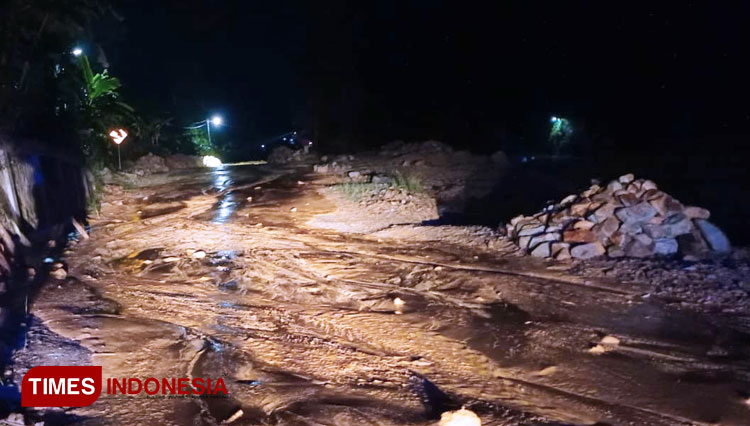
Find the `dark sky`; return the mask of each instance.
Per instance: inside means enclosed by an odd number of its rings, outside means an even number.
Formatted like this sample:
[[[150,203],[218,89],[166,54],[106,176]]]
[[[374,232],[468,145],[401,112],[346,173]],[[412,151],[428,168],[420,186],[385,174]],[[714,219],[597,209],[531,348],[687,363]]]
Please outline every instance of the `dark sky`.
[[[252,142],[296,127],[305,129],[333,149],[375,145],[395,139],[416,140],[434,138],[479,151],[537,149],[543,142],[551,114],[571,118],[583,147],[668,151],[687,145],[702,146],[708,139],[724,149],[748,149],[745,143],[750,129],[750,70],[747,65],[748,7],[740,2],[651,2],[640,5],[629,2],[524,1],[466,2],[387,0],[368,2],[328,1],[245,1],[169,0],[128,2],[119,9],[125,20],[106,46],[113,73],[123,79],[125,94],[144,110],[169,112],[183,121],[198,120],[215,111],[225,115],[234,132]]]

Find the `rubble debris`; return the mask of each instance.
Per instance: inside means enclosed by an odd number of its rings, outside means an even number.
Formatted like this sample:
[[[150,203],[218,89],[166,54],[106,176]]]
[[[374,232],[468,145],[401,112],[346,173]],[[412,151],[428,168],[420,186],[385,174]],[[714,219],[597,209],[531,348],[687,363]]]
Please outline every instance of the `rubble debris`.
[[[271,164],[281,165],[293,163],[312,162],[318,159],[317,155],[311,152],[306,148],[295,150],[285,146],[280,146],[273,149],[268,158],[268,162]]]
[[[647,285],[648,293],[645,297],[657,297],[669,304],[673,304],[685,309],[697,310],[703,312],[721,312],[746,315],[750,310],[750,251],[743,248],[737,248],[728,256],[711,257],[697,263],[686,262],[684,258],[680,259],[664,257],[615,259],[604,257],[578,262],[567,272],[577,275],[597,280],[601,279],[612,280],[619,283],[641,283]]]
[[[137,159],[133,165],[132,172],[139,176],[149,175],[157,173],[166,173],[169,171],[164,158],[150,153]]]
[[[674,198],[658,189],[656,184],[650,180],[638,179],[631,173],[622,176],[603,187],[595,184],[580,194],[567,196],[559,203],[547,205],[541,212],[531,216],[517,216],[506,226],[507,234],[520,247],[533,256],[563,260],[570,258],[589,259],[602,256],[646,258],[656,256],[669,256],[680,255],[689,260],[704,258],[711,253],[728,253],[732,247],[727,237],[718,227],[707,220],[711,213],[704,208],[684,205]]]
[[[173,154],[165,157],[165,165],[171,170],[178,170],[185,169],[200,168],[204,167],[203,161],[201,156],[188,155],[182,154]]]
[[[400,175],[420,184],[422,191],[434,198],[441,212],[464,213],[473,200],[488,196],[496,186],[499,178],[509,170],[510,163],[505,154],[499,151],[491,156],[474,155],[466,151],[454,151],[449,145],[436,141],[405,143],[401,141],[395,141],[381,147],[379,151],[363,153],[355,157],[350,155],[326,156],[321,158],[322,163],[314,165],[313,169],[316,173],[340,177],[345,182],[358,183],[387,184],[398,183]]]

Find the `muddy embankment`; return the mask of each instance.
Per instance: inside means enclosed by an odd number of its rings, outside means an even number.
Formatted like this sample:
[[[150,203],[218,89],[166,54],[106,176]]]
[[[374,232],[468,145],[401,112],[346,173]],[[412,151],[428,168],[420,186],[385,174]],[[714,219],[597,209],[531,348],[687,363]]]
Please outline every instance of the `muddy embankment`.
[[[76,217],[80,221],[86,217],[87,204],[92,190],[92,182],[78,158],[73,154],[51,148],[37,142],[0,135],[0,363],[4,366],[13,351],[24,345],[26,311],[33,300],[34,290],[56,266],[54,259],[64,248],[68,234],[73,228],[72,219]],[[0,411],[8,411],[21,398],[15,386],[3,386],[0,390]],[[56,274],[62,274],[65,270],[57,270]]]

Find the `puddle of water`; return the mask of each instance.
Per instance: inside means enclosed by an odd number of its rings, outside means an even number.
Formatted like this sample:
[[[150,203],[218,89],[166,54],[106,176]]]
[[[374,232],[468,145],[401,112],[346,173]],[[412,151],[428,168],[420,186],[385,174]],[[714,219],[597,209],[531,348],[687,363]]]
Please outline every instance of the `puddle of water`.
[[[427,318],[438,318],[442,326],[437,330],[443,335],[453,339],[463,341],[469,348],[479,351],[502,366],[506,366],[523,362],[518,357],[521,352],[517,349],[524,346],[526,342],[524,334],[528,328],[526,324],[532,317],[513,303],[497,302],[485,306],[481,309],[461,309],[454,306],[448,308],[435,306],[428,310]]]

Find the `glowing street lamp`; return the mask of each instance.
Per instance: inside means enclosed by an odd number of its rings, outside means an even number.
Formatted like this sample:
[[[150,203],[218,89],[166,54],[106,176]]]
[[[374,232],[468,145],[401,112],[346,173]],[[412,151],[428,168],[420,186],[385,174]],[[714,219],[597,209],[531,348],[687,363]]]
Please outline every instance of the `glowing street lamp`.
[[[72,51],[71,53],[75,56],[77,57],[80,56],[83,52],[82,48],[78,47],[75,47]]]
[[[117,145],[118,157],[118,169],[121,170],[121,165],[120,144],[127,138],[128,134],[127,131],[121,128],[120,129],[112,130],[109,134],[113,141]]]
[[[211,118],[205,120],[207,131],[209,144],[212,145],[210,128],[211,124],[216,125],[214,126],[219,126],[223,124],[223,120],[221,116],[215,115]]]

